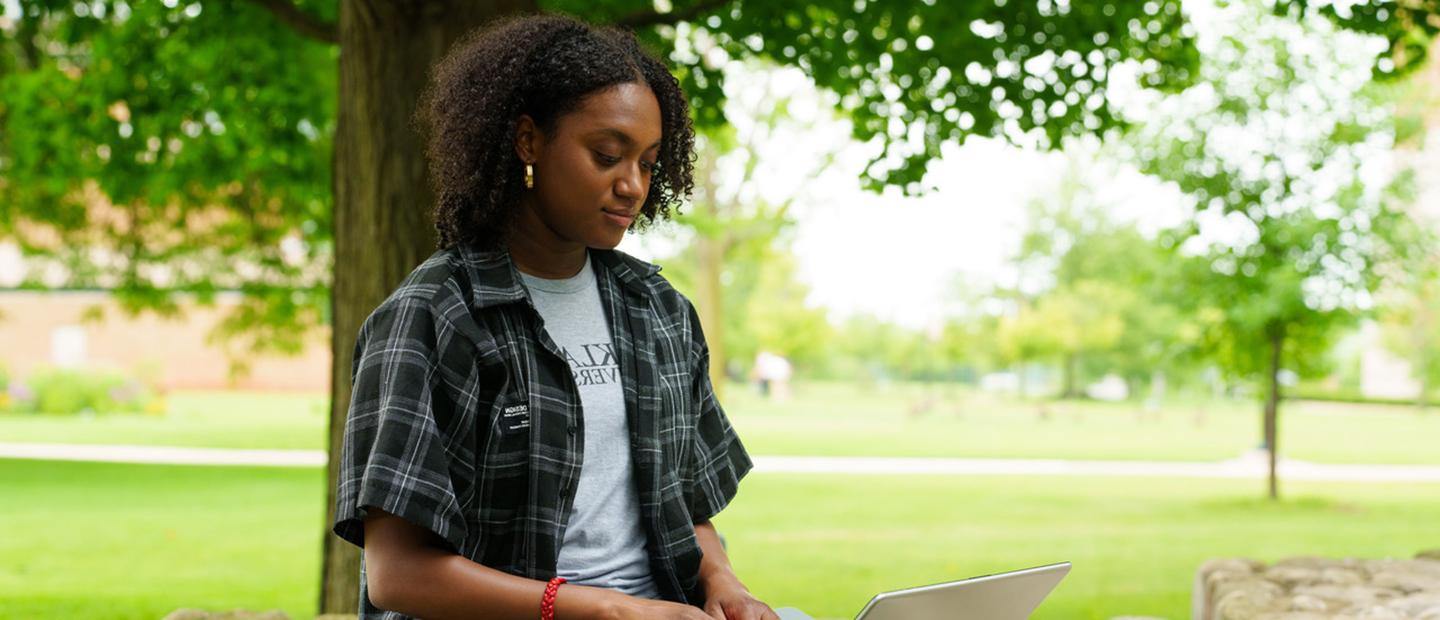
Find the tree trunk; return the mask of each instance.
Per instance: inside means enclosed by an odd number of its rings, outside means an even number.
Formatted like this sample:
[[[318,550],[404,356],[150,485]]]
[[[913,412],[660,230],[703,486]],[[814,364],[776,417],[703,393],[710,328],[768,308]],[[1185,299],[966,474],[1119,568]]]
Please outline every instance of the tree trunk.
[[[702,223],[696,229],[695,245],[697,265],[696,298],[695,303],[709,350],[709,375],[717,397],[723,397],[726,381],[726,371],[729,361],[725,341],[724,318],[724,295],[722,273],[728,233],[716,225],[721,216],[716,180],[713,176],[716,169],[716,148],[712,142],[701,147],[696,171],[700,195],[694,204]]]
[[[724,250],[722,240],[702,235],[695,238],[699,267],[696,305],[709,350],[709,375],[717,396],[722,396],[726,382],[726,367],[729,361],[724,341],[724,297],[721,277]]]
[[[1264,409],[1264,436],[1268,462],[1268,495],[1271,500],[1279,499],[1277,470],[1278,448],[1278,406],[1281,398],[1279,376],[1285,335],[1283,329],[1276,329],[1269,335],[1270,358],[1267,370],[1268,387]]]
[[[1027,395],[1026,368],[1026,364],[1023,362],[1017,365],[1017,387],[1018,395],[1021,400],[1025,399]]]
[[[432,195],[428,185],[422,139],[412,123],[419,94],[427,83],[430,69],[461,35],[503,14],[536,10],[534,0],[493,0],[486,2],[439,0],[415,3],[392,0],[343,0],[339,12],[339,91],[334,155],[335,211],[334,221],[335,261],[332,301],[332,374],[329,452],[319,613],[356,613],[358,603],[359,551],[331,534],[338,467],[351,386],[351,368],[354,343],[361,323],[411,270],[434,251]]]
[[[1419,391],[1416,399],[1417,411],[1422,415],[1427,413],[1431,404],[1430,397],[1432,387],[1431,374],[1435,361],[1430,352],[1422,344],[1420,354],[1413,367],[1412,374],[1418,377]],[[1431,323],[1440,329],[1440,323],[1433,323],[1429,321],[1415,321],[1420,328],[1430,327],[1425,323]],[[1417,334],[1417,342],[1427,342],[1424,338],[1427,334]]]
[[[1072,352],[1065,354],[1063,362],[1063,386],[1061,396],[1062,399],[1070,399],[1077,398],[1079,395],[1076,384],[1078,371],[1078,354]]]

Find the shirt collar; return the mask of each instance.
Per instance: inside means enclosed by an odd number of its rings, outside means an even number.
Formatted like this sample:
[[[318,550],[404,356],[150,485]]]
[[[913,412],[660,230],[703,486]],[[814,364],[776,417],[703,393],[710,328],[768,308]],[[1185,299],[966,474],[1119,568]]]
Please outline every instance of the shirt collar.
[[[654,291],[648,281],[650,277],[659,272],[661,268],[657,265],[638,259],[617,250],[600,250],[590,249],[591,256],[613,274],[628,288],[643,295],[651,295]]]
[[[479,308],[522,301],[528,297],[521,283],[520,274],[507,250],[482,250],[467,244],[460,244],[458,248],[460,257],[466,266],[472,287],[474,304]],[[654,291],[647,280],[662,269],[657,265],[643,261],[616,250],[604,250],[590,249],[590,257],[594,263],[615,276],[626,288],[643,295],[651,295]]]

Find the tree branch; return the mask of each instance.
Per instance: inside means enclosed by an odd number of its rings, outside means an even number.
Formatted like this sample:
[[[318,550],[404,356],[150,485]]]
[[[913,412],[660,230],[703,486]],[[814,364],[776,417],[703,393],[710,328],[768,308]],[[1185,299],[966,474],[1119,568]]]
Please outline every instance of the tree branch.
[[[278,19],[300,35],[319,41],[333,44],[338,43],[338,28],[336,24],[322,20],[300,9],[290,0],[248,0],[252,3],[270,12]]]
[[[637,29],[645,27],[660,25],[673,25],[679,22],[692,20],[701,15],[721,7],[729,2],[729,0],[700,0],[693,5],[683,10],[675,10],[665,13],[661,13],[653,11],[644,11],[633,13],[617,20],[616,25]]]
[[[41,56],[35,40],[39,30],[38,23],[41,17],[28,15],[23,9],[20,14],[16,35],[16,42],[20,49],[23,60],[24,68],[32,71],[38,69],[41,61]]]

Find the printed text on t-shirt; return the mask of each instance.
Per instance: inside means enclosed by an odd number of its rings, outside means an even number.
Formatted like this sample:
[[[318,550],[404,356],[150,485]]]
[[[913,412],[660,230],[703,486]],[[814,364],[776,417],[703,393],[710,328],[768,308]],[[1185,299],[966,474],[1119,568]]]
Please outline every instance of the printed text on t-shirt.
[[[612,343],[582,344],[578,355],[570,349],[564,349],[567,362],[570,366],[577,386],[604,385],[619,381],[618,368]]]

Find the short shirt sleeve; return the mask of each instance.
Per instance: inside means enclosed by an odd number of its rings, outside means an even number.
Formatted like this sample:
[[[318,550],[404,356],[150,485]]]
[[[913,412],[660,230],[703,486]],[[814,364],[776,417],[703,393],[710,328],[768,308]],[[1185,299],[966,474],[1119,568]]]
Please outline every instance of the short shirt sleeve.
[[[467,537],[458,496],[451,453],[453,408],[439,392],[436,322],[426,299],[398,295],[386,301],[367,320],[357,340],[353,370],[353,389],[346,422],[336,493],[334,533],[357,546],[364,547],[363,523],[367,505],[376,507],[436,533],[458,551]]]
[[[737,492],[739,482],[753,467],[752,461],[719,403],[709,376],[709,353],[698,317],[692,305],[689,309],[693,333],[692,351],[696,357],[692,382],[693,402],[698,406],[698,417],[691,452],[691,476],[686,477],[694,482],[685,494],[692,521],[697,523],[707,520],[719,513],[729,504]]]

